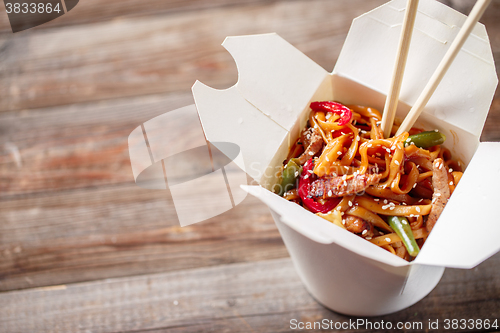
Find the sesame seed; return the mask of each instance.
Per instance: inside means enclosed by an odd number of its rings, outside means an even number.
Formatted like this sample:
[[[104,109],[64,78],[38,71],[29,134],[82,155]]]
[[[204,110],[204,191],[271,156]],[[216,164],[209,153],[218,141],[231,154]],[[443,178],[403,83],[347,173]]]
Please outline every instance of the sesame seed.
[[[348,204],[351,208],[353,206],[352,201],[349,201]]]
[[[370,143],[366,146],[368,147],[372,147],[372,144]]]
[[[452,186],[453,185],[453,181],[450,181],[449,185]]]
[[[356,138],[356,141],[360,141],[360,137],[358,135]]]
[[[384,211],[385,210],[389,208],[391,206],[387,205],[385,205],[381,207]]]
[[[296,178],[299,174],[299,173],[297,170],[294,175]]]
[[[367,237],[364,239],[369,240],[373,239],[371,238],[373,237]]]
[[[305,175],[304,178],[304,179],[308,179],[309,177],[309,175]]]
[[[383,202],[385,203],[383,204],[385,204],[389,203],[388,202],[387,198],[386,200],[385,198]]]
[[[419,203],[423,201],[423,198],[422,198],[418,201]]]
[[[381,199],[376,198],[373,200],[377,202]]]
[[[394,210],[395,208],[396,207],[392,206],[388,208],[391,210]]]
[[[408,142],[412,141],[411,140],[411,138],[409,138],[405,141]]]
[[[394,160],[395,164],[399,166],[400,164],[398,160]]]
[[[404,220],[400,223],[407,225],[405,224],[409,224],[405,221],[407,220]]]
[[[421,211],[420,207],[417,206],[416,209],[416,211],[420,213]]]
[[[364,235],[369,231],[365,229],[364,231],[363,229],[362,235]]]
[[[391,238],[387,237],[385,239],[386,242],[391,242]]]
[[[311,155],[314,155],[314,152],[310,151],[309,154],[309,155],[313,156]]]
[[[345,219],[342,219],[342,224],[345,225],[346,221],[345,223]]]
[[[441,195],[441,193],[434,193],[436,197],[442,196]]]
[[[448,171],[450,172],[448,173],[450,173],[454,172],[453,171],[452,167],[451,169],[450,167]]]
[[[328,161],[330,161],[327,155],[326,157],[326,161],[330,162]]]
[[[433,130],[436,132],[438,132],[438,129]]]
[[[328,196],[331,197],[332,195],[333,194],[331,190],[328,191]],[[340,207],[339,206],[339,208],[340,208]]]
[[[417,185],[417,183],[414,183],[413,187],[414,189]]]
[[[339,151],[338,150],[337,155],[341,155],[342,153],[343,152]]]

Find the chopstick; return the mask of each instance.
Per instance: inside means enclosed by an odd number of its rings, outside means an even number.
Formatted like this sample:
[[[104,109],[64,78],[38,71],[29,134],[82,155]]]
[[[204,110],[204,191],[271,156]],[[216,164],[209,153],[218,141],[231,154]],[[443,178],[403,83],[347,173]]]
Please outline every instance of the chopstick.
[[[492,0],[478,0],[474,6],[461,29],[440,63],[422,92],[397,131],[396,136],[408,131],[409,131],[421,113],[442,79],[465,42],[482,15],[491,1]]]
[[[396,61],[394,66],[390,89],[386,99],[385,105],[382,117],[381,126],[385,138],[389,138],[396,113],[405,67],[414,25],[418,6],[419,0],[408,0],[405,15],[403,22],[399,43]]]

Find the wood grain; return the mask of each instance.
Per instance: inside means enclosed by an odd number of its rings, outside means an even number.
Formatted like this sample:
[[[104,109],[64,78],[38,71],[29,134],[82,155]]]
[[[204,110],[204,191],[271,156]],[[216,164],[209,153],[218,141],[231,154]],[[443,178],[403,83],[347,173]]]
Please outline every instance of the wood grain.
[[[38,193],[124,183],[134,183],[128,150],[128,135],[145,121],[171,110],[193,103],[191,93],[158,95],[108,101],[47,109],[28,110],[21,112],[9,112],[0,114],[0,142],[4,143],[0,148],[0,198],[10,198],[31,193]],[[191,127],[184,138],[189,141],[190,131],[195,132],[197,128]],[[12,151],[15,147],[19,151],[18,162]]]
[[[95,0],[80,0],[77,6],[77,11],[73,10],[69,13],[55,20],[34,28],[36,30],[59,28],[70,25],[79,25],[112,20],[134,17],[163,15],[161,16],[173,15],[188,11],[197,11],[226,6],[238,6],[265,2],[262,0],[214,0],[210,1],[196,0],[171,0],[167,1],[155,0],[144,0],[140,1],[130,0],[109,0],[105,1]],[[11,33],[10,27],[7,15],[0,15],[0,33]],[[2,12],[6,10],[0,5]]]
[[[138,331],[159,332],[278,332],[290,332],[290,319],[296,319],[305,322],[326,319],[335,322],[347,322],[358,319],[331,312],[319,305],[306,291],[297,275],[289,258],[219,266],[207,268],[100,281],[89,283],[55,286],[0,294],[0,304],[9,306],[0,306],[0,329],[10,333],[34,331],[39,332],[134,332]],[[392,322],[394,326],[399,322],[421,322],[424,329],[410,331],[427,331],[428,320],[441,319],[441,326],[444,318],[498,318],[500,314],[500,279],[495,268],[500,262],[500,255],[496,255],[487,262],[472,270],[446,270],[441,282],[429,296],[410,308],[390,315],[368,318],[372,322]],[[374,332],[361,326],[359,330],[347,329],[346,332]],[[471,282],[479,289],[472,293],[467,286]],[[322,331],[317,329],[310,332]]]
[[[285,257],[287,253],[269,212],[257,199],[250,197],[235,208],[221,215],[199,224],[181,228],[168,191],[144,190],[132,184],[83,190],[70,193],[63,191],[50,195],[38,196],[27,199],[0,202],[1,221],[0,230],[0,291],[56,284],[78,282],[112,277],[168,271],[235,262],[253,261]]]
[[[65,15],[55,20],[34,28],[32,31],[47,29],[59,28],[70,25],[82,25],[93,23],[119,19],[149,16],[168,15],[174,15],[188,11],[197,11],[226,6],[240,6],[266,2],[277,2],[281,0],[215,0],[211,1],[195,0],[171,0],[167,1],[153,0],[143,0],[139,2],[134,0],[109,0],[104,2],[99,0],[83,0],[78,3],[78,12],[71,11],[69,15]],[[474,0],[440,0],[440,1],[461,12],[467,14],[474,4]],[[10,33],[11,31],[7,15],[0,15],[0,33]],[[4,7],[0,6],[0,12],[5,12]]]
[[[234,209],[208,221],[184,228],[179,227],[169,192],[144,190],[134,185],[128,156],[127,137],[141,123],[165,112],[192,103],[190,88],[196,79],[217,88],[229,87],[237,81],[236,67],[231,57],[220,45],[225,36],[276,31],[327,70],[331,70],[340,51],[352,18],[385,2],[381,0],[309,0],[279,1],[245,0],[187,1],[84,0],[70,13],[48,24],[17,34],[9,33],[5,14],[0,14],[0,332],[204,332],[288,332],[290,318],[312,321],[324,318],[345,321],[350,318],[326,310],[309,296],[298,279],[267,208],[251,196]],[[500,257],[496,255],[473,270],[447,270],[440,284],[428,297],[409,309],[373,320],[420,321],[449,318],[500,318],[500,286],[498,272]],[[482,20],[488,31],[497,66],[500,73],[500,0],[494,0]],[[500,92],[498,88],[481,139],[500,142]],[[445,0],[467,14],[474,0]]]
[[[188,12],[166,18],[161,16],[119,20],[53,30],[37,30],[29,34],[0,37],[0,47],[3,51],[3,60],[0,66],[3,78],[0,82],[0,111],[37,108],[138,95],[175,92],[188,92],[196,79],[217,88],[225,88],[235,83],[237,79],[235,64],[231,57],[220,45],[226,36],[272,32],[277,32],[328,70],[332,69],[353,17],[381,4],[384,0],[368,0],[336,1],[321,0],[317,1],[270,2],[241,7],[224,7],[202,11]]]

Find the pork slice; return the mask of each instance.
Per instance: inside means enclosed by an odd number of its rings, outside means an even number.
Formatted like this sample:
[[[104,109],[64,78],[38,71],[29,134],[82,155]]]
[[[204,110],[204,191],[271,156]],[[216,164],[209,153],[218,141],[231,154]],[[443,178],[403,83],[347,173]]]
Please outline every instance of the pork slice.
[[[432,200],[431,210],[426,223],[426,228],[429,233],[432,230],[434,226],[442,212],[450,196],[450,192],[448,182],[448,176],[446,166],[441,158],[436,158],[433,163],[433,170],[432,183],[434,190]]]
[[[380,182],[382,175],[378,174],[353,174],[355,175],[333,176],[326,176],[318,179],[312,183],[309,189],[309,195],[315,197],[322,197],[322,199],[346,196],[358,193],[364,190],[369,186],[374,185]]]
[[[300,163],[302,165],[308,160],[321,151],[324,142],[320,132],[317,128],[310,127],[302,132],[300,140],[304,147],[304,153],[298,158]]]
[[[369,222],[358,217],[348,215],[343,218],[343,222],[347,230],[351,232],[356,234],[360,234],[363,237],[373,237],[374,233],[374,229],[373,225]]]

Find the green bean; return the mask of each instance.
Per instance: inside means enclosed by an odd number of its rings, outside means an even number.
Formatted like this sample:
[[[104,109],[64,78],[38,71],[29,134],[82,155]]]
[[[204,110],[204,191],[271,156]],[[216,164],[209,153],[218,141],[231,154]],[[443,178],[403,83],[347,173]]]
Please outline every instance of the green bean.
[[[413,144],[420,148],[426,149],[431,147],[437,145],[443,144],[446,138],[445,135],[438,131],[426,131],[414,135],[410,135],[406,141],[406,145]]]
[[[277,184],[274,188],[274,192],[281,196],[283,196],[285,192],[292,189],[296,187],[298,178],[302,171],[302,168],[299,163],[298,159],[293,158],[288,161],[282,173],[281,180],[280,184]]]
[[[391,227],[401,239],[408,252],[412,257],[416,257],[419,252],[419,248],[416,242],[408,220],[403,217],[393,216],[388,217],[388,222]]]

